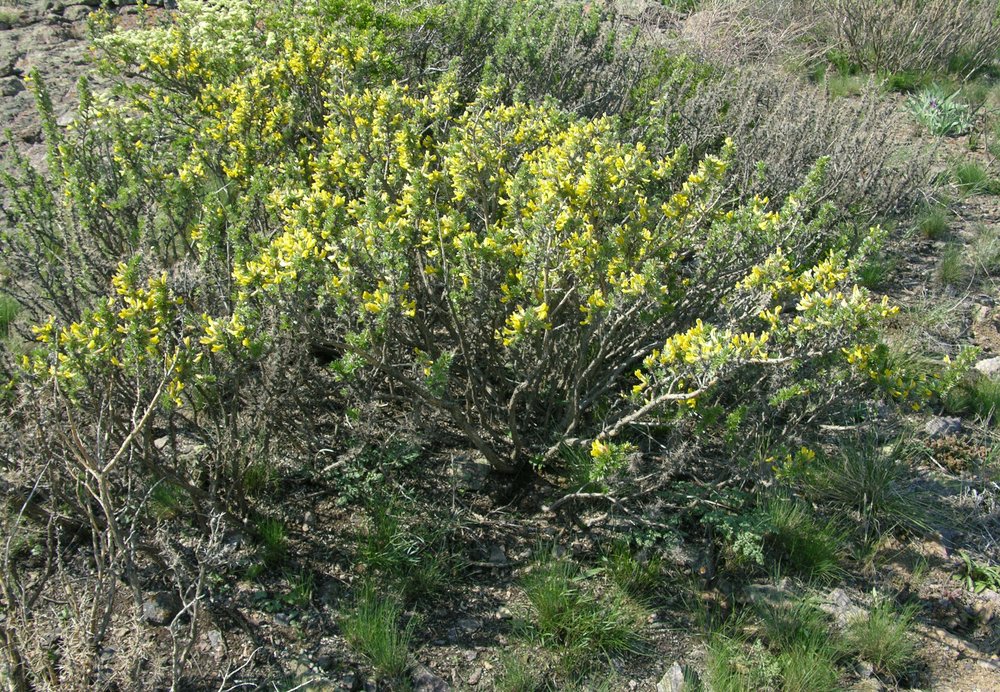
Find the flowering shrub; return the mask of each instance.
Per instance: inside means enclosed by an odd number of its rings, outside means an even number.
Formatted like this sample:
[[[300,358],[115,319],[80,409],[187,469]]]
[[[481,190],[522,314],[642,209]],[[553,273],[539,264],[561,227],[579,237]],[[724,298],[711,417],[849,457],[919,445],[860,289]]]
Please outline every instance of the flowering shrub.
[[[122,177],[136,182],[118,193],[137,204],[141,188],[157,191],[144,212],[160,230],[155,256],[144,256],[142,236],[103,254],[129,265],[112,276],[113,298],[60,327],[51,321],[37,332],[50,348],[26,360],[30,373],[78,383],[95,366],[134,370],[156,361],[164,408],[204,405],[212,396],[183,399],[184,390],[205,389],[204,359],[224,355],[238,368],[277,362],[280,334],[334,354],[334,371],[367,397],[386,383],[449,417],[498,469],[512,470],[533,455],[549,456],[563,438],[610,439],[641,417],[696,405],[725,391],[726,378],[747,367],[841,372],[840,379],[866,378],[865,365],[877,342],[877,326],[893,309],[852,282],[859,257],[871,252],[881,236],[830,229],[829,211],[811,202],[824,176],[823,163],[779,208],[760,198],[736,209],[726,202],[726,172],[733,145],[692,165],[682,148],[665,158],[651,155],[663,145],[622,139],[615,118],[580,119],[551,104],[507,103],[487,87],[469,104],[458,97],[455,73],[420,84],[394,82],[394,56],[362,46],[359,33],[329,28],[247,0],[209,5],[186,3],[175,22],[137,32],[111,33],[98,42],[108,61],[143,77],[113,101],[83,105],[81,123],[108,121],[111,134],[60,135],[52,128],[70,212],[104,205],[100,193]],[[103,135],[113,154],[85,200],[71,171]],[[196,262],[203,272],[193,283],[170,278],[181,260]],[[123,215],[112,207],[110,228],[122,228]],[[130,274],[153,275],[144,289]],[[209,381],[224,390],[218,366]]]

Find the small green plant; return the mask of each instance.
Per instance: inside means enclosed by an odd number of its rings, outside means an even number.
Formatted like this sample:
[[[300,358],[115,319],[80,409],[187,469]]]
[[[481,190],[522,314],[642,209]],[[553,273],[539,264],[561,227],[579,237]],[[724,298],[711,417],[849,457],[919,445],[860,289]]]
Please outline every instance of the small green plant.
[[[888,599],[879,597],[867,615],[856,617],[849,622],[845,635],[845,643],[847,650],[869,664],[881,675],[896,679],[903,675],[912,665],[915,659],[916,645],[911,633],[917,609],[913,606],[898,608]]]
[[[662,578],[663,562],[658,556],[646,557],[636,557],[627,541],[617,541],[603,554],[601,563],[606,574],[613,583],[625,592],[637,598],[644,598],[656,592]]]
[[[966,264],[962,248],[956,244],[952,244],[943,251],[937,267],[937,277],[942,285],[950,287],[959,287],[969,280],[969,269]]]
[[[4,294],[0,294],[0,338],[6,338],[9,336],[10,326],[16,317],[20,309],[19,304],[12,298]]]
[[[778,660],[759,639],[748,643],[745,637],[715,633],[709,638],[706,662],[706,675],[711,689],[717,692],[745,692],[749,690],[762,690],[775,689],[779,686],[781,675],[781,666]]]
[[[1000,592],[1000,565],[986,565],[975,561],[965,550],[961,550],[959,554],[962,561],[959,572],[954,575],[954,579],[958,580],[969,590],[978,593],[988,590]]]
[[[415,623],[412,619],[404,626],[399,625],[404,610],[398,598],[381,594],[370,584],[365,584],[362,589],[353,608],[341,621],[342,631],[347,641],[355,650],[366,658],[380,677],[391,679],[398,678],[406,672],[408,655]]]
[[[261,521],[258,525],[258,536],[261,543],[261,559],[265,567],[271,568],[281,565],[287,557],[287,545],[288,541],[285,526],[280,520],[268,518]]]
[[[963,194],[994,194],[999,188],[997,183],[985,168],[975,161],[962,161],[954,164],[949,171],[950,179]]]
[[[843,546],[843,540],[839,530],[831,523],[821,521],[803,503],[792,500],[774,499],[766,504],[764,512],[764,527],[767,543],[780,562],[781,568],[809,579],[822,581],[831,579],[841,572],[839,561]]]
[[[946,208],[939,206],[929,206],[919,215],[916,222],[916,226],[921,235],[928,240],[939,240],[945,237],[949,231],[949,216]]]
[[[530,639],[558,652],[558,665],[567,675],[584,673],[613,656],[641,651],[643,641],[642,630],[648,614],[637,602],[611,583],[599,584],[595,578],[600,571],[585,572],[571,560],[549,556],[536,563],[522,583],[529,605],[528,621],[523,626],[524,632]]]
[[[298,608],[303,608],[309,606],[312,602],[314,587],[314,578],[313,573],[307,570],[302,570],[286,574],[286,580],[288,584],[288,590],[281,600],[287,605]]]
[[[446,549],[445,536],[440,526],[434,526],[429,523],[408,524],[402,518],[407,512],[401,512],[393,500],[372,502],[369,512],[369,526],[359,545],[358,558],[365,566],[379,575],[384,582],[394,585],[404,599],[409,602],[419,597],[427,597],[436,593],[445,585],[451,565],[450,556]]]
[[[971,128],[972,122],[971,108],[967,105],[956,100],[958,93],[946,94],[938,86],[922,90],[908,99],[907,106],[911,114],[925,127],[932,133],[939,136],[955,136],[965,134]]]
[[[520,652],[504,652],[501,656],[499,673],[493,680],[494,689],[498,692],[535,692],[542,687],[543,675],[537,664],[528,659],[526,655]]]
[[[911,475],[906,465],[899,458],[900,446],[880,447],[873,441],[861,441],[842,448],[840,454],[817,460],[805,478],[806,491],[815,502],[835,516],[843,517],[848,527],[855,532],[862,544],[869,547],[880,543],[883,538],[899,530],[921,533],[928,531],[932,511],[927,497],[914,489]]]

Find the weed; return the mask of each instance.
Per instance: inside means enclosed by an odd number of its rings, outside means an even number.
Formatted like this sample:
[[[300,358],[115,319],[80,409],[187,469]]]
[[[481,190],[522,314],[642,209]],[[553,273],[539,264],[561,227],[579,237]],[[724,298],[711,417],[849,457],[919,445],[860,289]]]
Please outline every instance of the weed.
[[[839,673],[834,660],[823,651],[809,648],[794,647],[778,656],[778,663],[783,681],[782,690],[786,692],[833,692],[842,688],[839,684]]]
[[[647,616],[645,610],[620,590],[612,586],[599,591],[592,579],[595,573],[584,573],[570,560],[549,557],[536,564],[524,580],[523,588],[530,605],[530,620],[525,632],[544,646],[558,650],[560,667],[567,673],[586,672],[601,660],[625,653],[640,651],[643,639],[641,631]]]
[[[276,489],[278,484],[278,478],[274,467],[266,461],[260,460],[249,464],[245,470],[242,478],[244,491],[248,497],[259,498]]]
[[[867,78],[860,75],[847,75],[836,73],[837,74],[828,75],[825,81],[826,90],[831,98],[840,98],[860,95],[863,91],[867,82]]]
[[[159,520],[166,520],[175,518],[181,515],[185,510],[187,497],[185,492],[181,487],[171,483],[164,481],[155,485],[150,494],[149,506],[151,514]]]
[[[9,336],[10,326],[16,317],[20,309],[20,305],[12,298],[4,294],[0,294],[0,338],[6,338]]]
[[[896,679],[905,673],[915,659],[916,645],[910,633],[912,629],[916,608],[912,606],[897,608],[889,599],[879,598],[867,615],[854,618],[849,622],[845,635],[845,643],[848,650],[862,660],[871,664],[878,673]]]
[[[266,567],[271,568],[278,566],[284,562],[287,556],[287,538],[285,526],[282,522],[276,519],[267,518],[261,521],[257,527],[262,549],[261,559]]]
[[[286,575],[288,586],[288,591],[282,598],[283,602],[290,606],[298,608],[303,608],[308,606],[312,603],[312,599],[314,588],[314,577],[311,571],[306,570],[303,570]]]
[[[369,661],[379,676],[383,678],[399,678],[406,670],[410,644],[415,623],[412,619],[402,628],[399,623],[404,609],[398,599],[381,595],[372,585],[367,584],[362,589],[352,610],[343,619],[341,623],[343,633],[349,644]]]
[[[903,70],[889,74],[886,78],[886,88],[890,91],[911,94],[921,89],[926,89],[929,85],[930,76],[927,72],[916,70]]]
[[[637,558],[626,541],[618,541],[602,556],[602,564],[606,574],[613,583],[625,592],[637,598],[647,596],[655,592],[660,583],[663,566],[662,560],[656,556],[643,559]]]
[[[973,414],[986,421],[991,420],[1000,408],[1000,380],[989,377],[981,376],[977,373],[972,373],[964,378],[954,387],[949,390],[944,398],[944,407],[949,413],[958,414]]]
[[[916,119],[933,134],[940,136],[955,136],[965,134],[971,128],[972,122],[971,110],[969,106],[956,100],[957,93],[946,94],[938,87],[932,87],[921,91],[908,99],[907,108]]]
[[[410,526],[403,522],[401,515],[393,501],[374,502],[370,512],[370,525],[359,547],[359,560],[369,569],[378,573],[384,581],[395,586],[406,601],[433,594],[442,588],[447,578],[451,560],[444,547],[444,535],[439,527],[421,524]]]
[[[833,524],[821,522],[802,502],[779,499],[774,499],[765,506],[765,528],[770,547],[784,559],[780,562],[782,567],[806,578],[820,580],[829,580],[840,572],[839,559],[843,543],[840,533]]]
[[[886,286],[896,267],[896,261],[893,257],[882,255],[871,258],[858,269],[858,282],[864,287],[875,290]]]
[[[807,490],[817,502],[826,507],[831,513],[845,517],[864,545],[871,546],[880,542],[885,536],[900,530],[923,532],[929,530],[931,508],[925,496],[912,489],[911,477],[907,468],[897,457],[899,448],[881,449],[870,443],[856,444],[844,446],[839,454],[818,461],[806,477]]]
[[[956,287],[965,284],[969,278],[969,269],[965,263],[965,258],[961,247],[955,243],[945,248],[940,258],[937,269],[937,278],[942,285],[948,287]]]
[[[717,692],[744,692],[749,690],[777,689],[781,674],[781,665],[774,655],[758,640],[748,645],[743,637],[734,637],[717,633],[710,638],[705,666],[707,678],[711,689]]]
[[[990,276],[1000,265],[1000,229],[980,223],[976,228],[976,233],[969,252],[970,258],[977,272],[981,272]]]
[[[18,23],[22,16],[22,12],[19,8],[5,7],[0,7],[0,28],[8,28]]]
[[[977,563],[966,551],[961,550],[959,554],[962,560],[962,564],[959,573],[955,574],[954,578],[959,581],[969,590],[978,593],[988,590],[1000,592],[1000,566]]]
[[[950,179],[963,194],[992,194],[998,190],[998,184],[984,167],[973,161],[964,161],[953,164],[949,172]]]
[[[543,676],[539,669],[538,665],[529,660],[524,654],[504,652],[501,657],[499,674],[494,678],[493,685],[496,692],[534,692],[542,686]]]
[[[949,216],[945,207],[935,206],[929,206],[918,217],[916,223],[916,227],[922,236],[929,240],[939,240],[945,237],[949,231]]]

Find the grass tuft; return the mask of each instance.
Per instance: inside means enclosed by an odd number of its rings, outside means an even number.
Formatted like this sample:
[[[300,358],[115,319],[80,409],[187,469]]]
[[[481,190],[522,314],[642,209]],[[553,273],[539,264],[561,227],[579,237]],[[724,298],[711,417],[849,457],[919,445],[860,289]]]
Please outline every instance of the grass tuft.
[[[526,626],[526,634],[544,646],[558,651],[560,664],[567,672],[584,673],[600,662],[622,654],[640,652],[643,642],[642,629],[649,614],[637,602],[611,583],[600,589],[590,573],[582,573],[579,567],[570,560],[549,557],[536,564],[523,581],[523,588],[529,603],[529,622]]]
[[[983,166],[973,160],[954,163],[949,172],[950,179],[963,194],[971,195],[986,194],[994,194],[1000,191],[1000,186]]]
[[[905,464],[897,458],[898,448],[876,448],[874,444],[856,444],[844,447],[839,454],[818,461],[805,479],[807,490],[814,500],[836,516],[842,516],[865,546],[875,546],[889,535],[901,530],[923,533],[929,530],[931,507],[926,497],[913,489],[911,474]]]
[[[912,606],[897,608],[889,599],[879,599],[867,615],[857,617],[849,622],[845,636],[846,647],[850,652],[872,665],[878,674],[897,679],[904,675],[914,663],[916,651],[916,644],[910,633],[914,622],[916,608]]]
[[[916,226],[921,235],[927,239],[932,240],[941,240],[948,234],[950,226],[947,209],[939,206],[930,206],[923,211],[919,216],[917,220]]]
[[[355,650],[366,658],[381,678],[400,678],[406,671],[410,644],[415,623],[411,620],[406,626],[400,627],[400,620],[404,610],[399,600],[379,593],[371,584],[363,587],[352,610],[343,618],[341,625],[344,637]]]
[[[843,547],[843,539],[839,530],[831,523],[821,521],[803,503],[789,500],[774,499],[765,506],[765,519],[768,529],[768,541],[772,548],[782,559],[781,568],[809,579],[824,581],[831,579],[840,574],[840,557]]]

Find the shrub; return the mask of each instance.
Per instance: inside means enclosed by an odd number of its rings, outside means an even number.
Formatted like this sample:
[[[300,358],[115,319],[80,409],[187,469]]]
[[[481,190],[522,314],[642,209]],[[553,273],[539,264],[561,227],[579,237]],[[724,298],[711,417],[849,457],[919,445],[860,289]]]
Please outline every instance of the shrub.
[[[968,76],[990,65],[1000,48],[1000,26],[996,21],[996,5],[988,0],[905,0],[889,3],[878,0],[835,0],[829,4],[830,21],[835,30],[839,47],[849,55],[851,60],[872,72],[894,72],[902,70],[952,69]]]
[[[928,152],[885,146],[902,124],[893,104],[885,100],[874,82],[861,82],[859,99],[840,99],[830,83],[815,85],[797,81],[790,87],[788,74],[758,65],[746,69],[736,69],[701,84],[693,94],[686,93],[684,86],[667,87],[655,117],[662,117],[668,146],[686,145],[697,155],[705,154],[730,136],[737,147],[729,169],[735,192],[749,201],[754,195],[779,199],[794,191],[800,183],[802,172],[823,157],[830,157],[819,192],[820,198],[832,200],[856,222],[857,218],[880,217],[906,212],[919,198],[919,192],[930,181]]]

